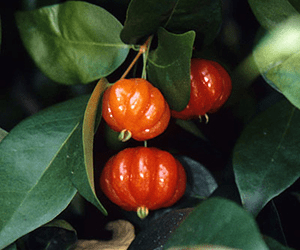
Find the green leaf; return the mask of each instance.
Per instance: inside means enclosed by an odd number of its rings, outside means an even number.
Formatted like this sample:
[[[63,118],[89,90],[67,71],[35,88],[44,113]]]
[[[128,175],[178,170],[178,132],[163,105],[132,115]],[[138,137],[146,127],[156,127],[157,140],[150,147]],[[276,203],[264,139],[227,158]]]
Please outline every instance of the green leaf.
[[[127,10],[127,14],[125,23],[120,36],[123,41],[128,44],[135,44],[139,43],[142,39],[146,40],[149,36],[155,33],[159,27],[164,25],[167,21],[173,10],[178,2],[178,0],[163,0],[165,1],[157,0],[131,0]]]
[[[299,83],[300,73],[298,69],[300,68],[300,52],[299,52],[292,55],[283,62],[274,67],[267,71],[264,75],[268,82],[275,85],[275,88],[279,90],[289,101],[299,109],[300,109],[300,87]]]
[[[80,163],[83,156],[78,153],[80,148],[82,148],[82,137],[77,135],[77,131],[81,130],[80,126],[88,97],[84,96],[53,106],[30,117],[23,121],[14,128],[11,131],[0,144],[0,245],[0,249],[11,243],[15,240],[51,220],[64,210],[76,193],[76,189],[71,181],[69,177],[71,174],[70,165],[77,162]]]
[[[268,83],[283,94],[292,104],[299,108],[300,108],[300,87],[299,83],[300,73],[299,69],[300,63],[300,16],[294,16],[282,23],[275,29],[265,36],[255,48],[253,52],[254,58],[260,72]]]
[[[248,0],[250,6],[255,16],[261,25],[263,27],[267,30],[271,30],[288,18],[294,15],[297,15],[298,13],[291,3],[287,0],[263,0],[265,1],[257,0]]]
[[[95,80],[108,75],[121,65],[127,56],[130,46],[123,44],[119,37],[122,27],[118,20],[105,10],[95,5],[80,1],[68,1],[64,3],[50,6],[35,10],[22,12],[17,12],[15,16],[21,37],[25,47],[32,58],[41,71],[55,82],[66,84],[88,83]]]
[[[164,27],[169,31],[175,33],[183,33],[191,30],[195,31],[198,37],[202,39],[204,44],[208,44],[212,42],[216,37],[220,29],[222,21],[222,2],[219,0],[180,0],[173,11],[168,21]]]
[[[206,44],[211,42],[216,36],[220,28],[221,20],[221,0],[167,0],[163,1],[159,0],[132,0],[127,11],[127,17],[121,34],[121,38],[125,43],[132,44],[137,44],[151,35],[156,33],[159,27],[164,27],[169,31],[175,33],[182,33],[193,30],[203,39]]]
[[[162,28],[158,30],[158,48],[149,54],[148,67],[148,80],[162,91],[171,109],[179,111],[184,109],[189,102],[190,94],[190,63],[192,55],[192,49],[195,37],[195,31],[190,31],[180,35],[171,33]]]
[[[300,120],[300,111],[291,105],[285,100],[283,100],[265,111],[259,115],[245,128],[234,149],[233,162],[233,167],[237,185],[241,195],[242,201],[246,209],[256,216],[267,203],[273,198],[278,195],[294,183],[300,176],[300,140],[300,130],[299,126]]]
[[[180,247],[192,248],[196,246],[207,245],[214,245],[241,249],[246,250],[268,249],[261,237],[259,230],[252,216],[234,202],[221,198],[210,198],[203,202],[195,208],[175,231],[171,236],[164,248],[169,249]]]
[[[8,134],[8,132],[7,132],[1,128],[0,129],[0,143]]]
[[[74,153],[73,160],[70,164],[71,168],[71,178],[74,185],[82,196],[96,206],[103,214],[107,214],[107,212],[99,201],[96,195],[94,181],[93,149],[94,135],[97,124],[100,120],[96,121],[99,109],[101,112],[100,98],[103,92],[108,85],[108,82],[104,78],[99,81],[94,90],[89,100],[85,111],[84,118],[82,126],[82,130],[78,131],[78,136],[73,138],[75,139],[74,144],[78,144],[78,148]],[[81,143],[76,142],[77,137],[83,138]],[[80,156],[80,159],[77,157]]]

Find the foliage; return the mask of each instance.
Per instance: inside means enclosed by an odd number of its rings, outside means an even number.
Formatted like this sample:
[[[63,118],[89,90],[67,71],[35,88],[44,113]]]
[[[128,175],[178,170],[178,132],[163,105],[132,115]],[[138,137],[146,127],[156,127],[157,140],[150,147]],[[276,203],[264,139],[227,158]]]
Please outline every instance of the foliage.
[[[128,53],[129,47],[122,43],[119,37],[122,26],[112,15],[100,7],[94,6],[84,2],[76,2],[71,1],[64,3],[26,12],[16,12],[16,20],[21,37],[28,52],[36,63],[44,73],[55,81],[60,83],[69,84],[88,83],[105,76],[114,71],[124,60]]]
[[[205,57],[225,64],[232,77],[233,83],[232,102],[212,116],[207,126],[197,121],[170,121],[170,131],[148,142],[176,154],[191,154],[219,178],[219,186],[202,197],[201,190],[206,179],[193,160],[187,160],[184,165],[188,176],[188,188],[181,202],[168,209],[176,211],[183,207],[192,207],[193,211],[176,228],[166,239],[165,249],[180,249],[187,246],[202,249],[207,244],[216,246],[220,249],[289,249],[287,243],[281,241],[284,233],[265,231],[259,219],[270,203],[287,195],[292,188],[294,196],[299,196],[300,157],[299,150],[300,127],[299,53],[300,35],[299,2],[294,0],[248,0],[251,9],[261,27],[250,55],[262,77],[258,87],[253,82],[241,83],[240,75],[252,73],[254,79],[257,72],[239,72],[240,66],[248,61],[230,62],[231,58],[219,46],[225,42],[220,34],[224,4],[219,0],[117,0],[101,1],[47,1],[48,5],[40,7],[40,3],[30,10],[13,8],[13,18],[9,19],[5,11],[1,9],[1,53],[6,53],[9,21],[13,20],[17,27],[14,31],[20,38],[26,52],[25,63],[37,69],[60,90],[91,86],[89,91],[67,98],[19,121],[8,133],[0,127],[0,249],[26,249],[21,243],[26,241],[35,230],[53,225],[72,232],[72,238],[77,237],[72,227],[64,228],[66,224],[53,220],[66,213],[75,201],[74,197],[77,192],[103,214],[119,212],[118,218],[123,216],[132,221],[142,232],[154,219],[161,218],[168,210],[162,210],[155,212],[142,222],[112,206],[107,202],[98,189],[99,183],[97,174],[112,151],[117,151],[126,146],[135,146],[137,142],[115,143],[111,146],[117,135],[103,128],[101,116],[102,94],[109,85],[119,78],[119,74],[134,66],[126,77],[145,77],[162,92],[171,108],[178,111],[184,109],[190,98],[190,61],[192,57]],[[255,86],[260,90],[267,91],[274,99],[262,98],[263,108],[257,100],[262,96],[261,92],[254,96]],[[137,53],[144,55],[142,62],[138,60],[131,66],[132,57]],[[230,123],[231,119],[240,123],[238,129]],[[136,242],[144,242],[137,233]],[[143,44],[149,38],[150,43],[145,48]],[[216,169],[216,165],[222,165],[222,170]],[[19,46],[11,49],[18,52]],[[25,91],[21,99],[26,99]],[[253,65],[246,65],[251,70]],[[99,143],[101,150],[97,152]]]
[[[254,49],[253,54],[260,71],[268,83],[286,96],[296,107],[300,108],[299,97],[298,99],[299,87],[298,81],[299,77],[299,71],[297,70],[299,66],[299,51],[300,31],[299,26],[300,20],[297,8],[300,4],[293,1],[294,5],[293,5],[288,1],[272,1],[272,5],[270,1],[259,1],[251,0],[250,3],[254,12],[261,24],[267,31],[266,35],[257,45]],[[271,9],[266,9],[271,7]]]

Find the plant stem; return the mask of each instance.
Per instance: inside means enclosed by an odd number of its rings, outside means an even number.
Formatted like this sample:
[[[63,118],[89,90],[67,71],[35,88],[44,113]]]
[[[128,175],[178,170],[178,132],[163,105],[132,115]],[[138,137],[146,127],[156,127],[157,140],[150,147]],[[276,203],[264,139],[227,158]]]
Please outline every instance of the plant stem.
[[[144,54],[143,52],[143,65],[142,76],[140,76],[144,79],[148,78],[147,77],[147,75],[146,70],[148,57],[149,53],[149,49],[151,45],[151,43],[153,36],[150,36],[147,41],[148,41],[148,42],[147,46],[148,45],[146,50]]]
[[[142,46],[141,45],[138,53],[135,57],[131,63],[121,77],[120,80],[125,78],[129,72],[135,64],[139,58],[143,53],[144,57],[144,65],[143,69],[142,78],[146,79],[143,76],[145,75],[146,78],[146,73],[145,66],[146,68],[145,64],[146,64],[145,60],[147,60],[148,53],[147,54],[145,57],[145,52],[148,52],[148,48],[149,48],[150,42],[152,40],[152,36],[150,36],[145,43]]]

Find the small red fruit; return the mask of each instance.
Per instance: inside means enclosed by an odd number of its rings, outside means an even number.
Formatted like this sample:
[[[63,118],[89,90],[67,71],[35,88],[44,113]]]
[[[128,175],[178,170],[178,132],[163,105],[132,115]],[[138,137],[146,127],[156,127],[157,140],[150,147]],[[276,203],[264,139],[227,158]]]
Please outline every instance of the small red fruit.
[[[191,80],[191,88],[190,99],[188,104],[184,110],[178,111],[171,110],[172,117],[186,120],[196,118],[206,114],[215,112],[226,102],[229,97],[231,93],[232,87],[231,79],[229,75],[225,69],[218,63],[213,61],[202,59],[197,58],[193,58],[191,61],[191,72],[190,76]]]
[[[135,148],[127,148],[120,152],[116,155],[109,159],[104,168],[100,178],[100,186],[105,195],[114,203],[128,211],[137,211],[139,218],[146,218],[148,211],[170,206],[177,202],[184,194],[186,187],[186,176],[185,171],[180,162],[167,152],[156,148],[137,147]]]
[[[122,79],[117,82],[106,90],[103,96],[102,115],[107,124],[114,130],[118,132],[125,132],[129,133],[129,136],[139,141],[147,140],[155,137],[164,132],[168,125],[170,118],[170,109],[161,92],[145,79],[139,78],[132,79]]]

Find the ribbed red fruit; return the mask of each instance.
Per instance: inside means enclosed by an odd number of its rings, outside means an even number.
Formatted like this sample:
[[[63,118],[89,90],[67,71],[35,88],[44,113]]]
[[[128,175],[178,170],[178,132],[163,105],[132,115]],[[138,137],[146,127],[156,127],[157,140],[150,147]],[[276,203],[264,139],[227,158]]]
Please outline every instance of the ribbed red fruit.
[[[173,110],[171,111],[172,117],[186,120],[195,118],[211,113],[216,112],[227,100],[231,94],[232,86],[231,78],[227,72],[219,63],[209,60],[194,58],[191,61],[191,71],[190,75],[191,79],[191,88],[190,99],[188,104],[185,109],[179,112]]]
[[[126,210],[131,211],[137,211],[140,218],[144,218],[148,214],[148,210],[153,210],[165,207],[169,207],[179,200],[184,194],[186,187],[186,176],[185,171],[180,162],[167,152],[156,148],[137,147],[135,148],[128,148],[120,152],[116,155],[109,159],[104,168],[100,178],[100,182],[101,188],[105,195],[114,203]]]

